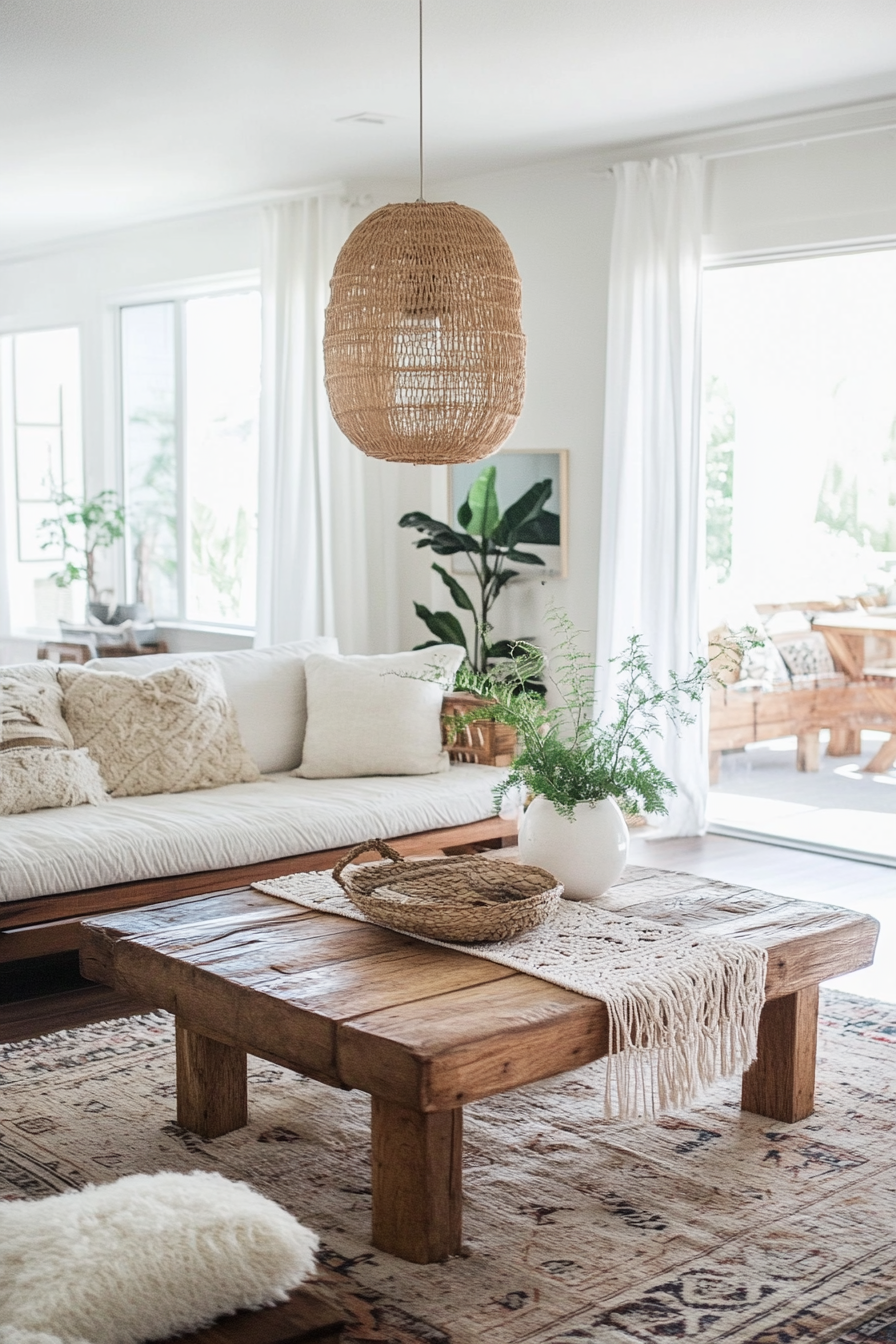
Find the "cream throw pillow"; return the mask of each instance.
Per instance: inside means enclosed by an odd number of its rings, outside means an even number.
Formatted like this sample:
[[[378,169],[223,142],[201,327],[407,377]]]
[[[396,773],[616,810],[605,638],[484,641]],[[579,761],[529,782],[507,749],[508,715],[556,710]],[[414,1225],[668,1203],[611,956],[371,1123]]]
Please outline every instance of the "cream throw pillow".
[[[51,747],[71,749],[74,744],[62,712],[63,693],[57,679],[57,667],[49,662],[38,662],[34,664],[18,665],[0,669],[0,751],[24,747]]]
[[[116,797],[183,792],[260,779],[259,771],[242,745],[233,709],[227,698],[220,674],[211,662],[192,660],[142,677],[75,667],[60,667],[57,674],[64,693],[63,712],[77,747],[86,747],[98,764],[111,794]]]
[[[0,815],[14,815],[47,808],[73,807],[83,804],[100,804],[106,800],[106,790],[97,765],[86,750],[68,750],[52,748],[21,747],[0,751]]]
[[[312,653],[305,661],[308,717],[301,767],[292,773],[303,778],[336,778],[383,775],[422,775],[448,770],[450,757],[442,748],[441,709],[444,692],[450,688],[465,653],[461,647],[442,645],[398,655],[331,657]]]

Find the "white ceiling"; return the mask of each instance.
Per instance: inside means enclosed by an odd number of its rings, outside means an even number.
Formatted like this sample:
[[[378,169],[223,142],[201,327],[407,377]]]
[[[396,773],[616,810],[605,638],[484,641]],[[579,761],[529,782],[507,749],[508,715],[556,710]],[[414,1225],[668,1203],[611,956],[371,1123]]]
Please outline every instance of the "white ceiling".
[[[221,201],[348,177],[412,175],[416,160],[416,0],[3,0],[0,4],[0,252]],[[426,0],[427,170],[432,178],[486,170],[587,148],[896,94],[896,3],[892,0]],[[363,110],[391,116],[383,126],[337,120]]]

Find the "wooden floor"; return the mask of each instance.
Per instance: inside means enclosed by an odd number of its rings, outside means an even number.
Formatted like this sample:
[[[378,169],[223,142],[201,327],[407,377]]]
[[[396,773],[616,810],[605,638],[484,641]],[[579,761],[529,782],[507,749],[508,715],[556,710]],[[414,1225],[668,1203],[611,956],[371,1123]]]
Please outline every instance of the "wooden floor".
[[[867,913],[880,920],[881,930],[874,966],[830,982],[837,989],[896,1003],[896,871],[891,867],[831,857],[774,845],[709,834],[702,837],[657,841],[633,838],[631,862],[697,874],[737,884],[741,883],[788,897],[824,902]]]

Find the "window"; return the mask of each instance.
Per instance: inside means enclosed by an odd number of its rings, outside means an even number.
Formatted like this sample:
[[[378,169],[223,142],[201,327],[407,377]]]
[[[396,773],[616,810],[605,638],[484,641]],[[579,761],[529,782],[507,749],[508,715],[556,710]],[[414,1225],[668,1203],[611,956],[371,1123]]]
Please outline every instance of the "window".
[[[259,292],[248,291],[125,306],[121,310],[121,343],[124,492],[129,527],[128,582],[132,600],[144,602],[157,620],[172,619],[252,627],[255,617],[255,595],[261,324]]]
[[[896,578],[896,250],[880,250],[717,269],[707,272],[704,297],[704,440],[707,458],[707,562],[711,579],[761,604],[855,595],[873,585],[886,594]]]
[[[12,630],[54,630],[58,618],[83,620],[86,597],[85,584],[77,583],[68,588],[58,588],[52,575],[61,568],[62,555],[42,546],[47,537],[40,524],[58,513],[53,498],[62,492],[80,497],[83,492],[79,332],[74,327],[18,334],[0,339],[0,403],[3,415],[2,436],[3,499],[5,503],[4,538],[9,579],[10,618]]]

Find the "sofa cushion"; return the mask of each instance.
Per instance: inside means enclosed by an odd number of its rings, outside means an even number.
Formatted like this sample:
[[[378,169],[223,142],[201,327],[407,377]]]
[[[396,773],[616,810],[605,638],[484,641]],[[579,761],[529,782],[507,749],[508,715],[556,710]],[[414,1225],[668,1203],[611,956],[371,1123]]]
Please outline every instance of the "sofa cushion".
[[[47,662],[38,662],[33,664],[15,665],[0,669],[0,750],[28,747],[72,748],[74,744],[62,712],[63,692],[58,682],[56,665]]]
[[[112,659],[95,659],[86,667],[144,676],[163,668],[198,658],[212,662],[218,669],[235,712],[243,744],[260,771],[267,773],[290,770],[300,765],[306,722],[305,658],[312,652],[338,654],[338,642],[328,636],[258,649],[232,650],[216,653],[160,654],[124,660],[125,666]]]
[[[86,750],[72,750],[53,748],[20,747],[0,752],[0,815],[8,816],[42,809],[74,807],[84,804],[99,804],[106,800],[105,786],[97,765]]]
[[[0,902],[93,888],[135,880],[222,869],[356,844],[373,835],[392,837],[474,822],[495,815],[493,790],[507,772],[490,766],[457,763],[445,772],[427,776],[311,781],[280,774],[252,784],[236,784],[200,792],[110,799],[103,808],[81,808],[4,818],[0,827]]]
[[[97,763],[113,797],[184,792],[259,778],[259,772],[241,743],[236,718],[217,668],[208,661],[197,660],[156,671],[145,677],[61,665],[57,673],[64,693],[63,712],[77,747],[86,747]]]
[[[449,644],[396,655],[333,657],[313,653],[306,661],[308,716],[302,764],[296,773],[305,778],[343,778],[384,775],[425,775],[449,769],[449,758],[442,746],[441,711],[444,692],[451,689],[455,673],[465,655],[463,649]]]

